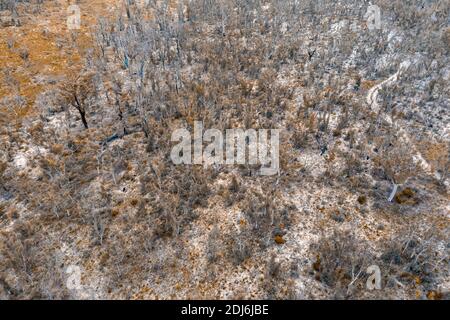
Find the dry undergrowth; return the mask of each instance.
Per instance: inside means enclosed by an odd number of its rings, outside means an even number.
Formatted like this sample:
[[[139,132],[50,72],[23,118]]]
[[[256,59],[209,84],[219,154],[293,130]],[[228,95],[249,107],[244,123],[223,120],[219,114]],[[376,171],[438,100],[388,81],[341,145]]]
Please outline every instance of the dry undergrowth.
[[[113,7],[110,1],[95,0],[89,3],[80,1],[84,20],[81,30],[71,33],[61,26],[64,7],[60,2],[45,1],[32,17],[33,3],[19,5],[20,25],[3,28],[0,34],[0,141],[0,297],[13,299],[36,298],[267,298],[284,299],[307,298],[445,298],[448,279],[448,142],[440,131],[446,120],[445,110],[437,117],[425,110],[428,105],[438,108],[448,99],[443,71],[448,65],[448,47],[443,46],[445,10],[437,1],[420,11],[400,1],[379,1],[388,22],[403,38],[401,46],[386,45],[388,30],[376,32],[333,31],[340,14],[348,14],[350,20],[363,17],[351,0],[319,4],[315,1],[231,1],[151,2],[145,9],[128,0]],[[280,129],[280,173],[271,177],[257,176],[259,165],[226,166],[174,165],[170,159],[171,133],[175,128],[193,129],[194,121],[203,121],[205,128]],[[379,114],[365,104],[368,91],[394,74],[401,62],[420,46],[422,58],[394,84],[379,89]],[[66,290],[67,267],[75,264],[84,270],[82,291]],[[366,291],[367,266],[375,264],[382,270],[382,292]],[[419,170],[413,149],[419,150],[435,175]],[[409,133],[424,132],[420,139],[400,140],[399,129]],[[423,105],[423,117],[407,108]],[[97,20],[93,12],[106,14]],[[436,19],[423,19],[434,12]],[[431,123],[437,131],[425,130]],[[393,185],[397,188],[388,201]]]

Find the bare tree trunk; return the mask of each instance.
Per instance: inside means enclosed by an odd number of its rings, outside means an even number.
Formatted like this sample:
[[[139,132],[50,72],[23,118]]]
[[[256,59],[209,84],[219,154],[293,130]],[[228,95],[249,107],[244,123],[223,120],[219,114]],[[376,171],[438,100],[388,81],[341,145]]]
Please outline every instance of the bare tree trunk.
[[[87,128],[88,130],[88,125],[85,114],[85,111],[83,111],[79,110],[80,116],[83,124],[86,130]]]
[[[390,195],[388,199],[389,202],[393,202],[392,201],[395,196],[397,192],[398,186],[398,184],[394,183],[394,185]]]
[[[74,98],[77,105],[76,104],[76,109],[78,110],[83,124],[86,130],[87,128],[88,130],[88,124],[86,118],[86,114],[85,109],[84,109],[79,101],[78,97],[75,95],[74,94]]]

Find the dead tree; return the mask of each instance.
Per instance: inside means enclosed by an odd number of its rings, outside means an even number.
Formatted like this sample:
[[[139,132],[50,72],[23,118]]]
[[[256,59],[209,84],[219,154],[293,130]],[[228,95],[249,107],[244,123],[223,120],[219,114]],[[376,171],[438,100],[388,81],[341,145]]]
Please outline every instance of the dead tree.
[[[93,80],[93,73],[86,73],[79,75],[69,77],[69,79],[60,86],[60,94],[62,99],[62,103],[66,104],[76,109],[78,112],[85,129],[89,128],[86,116],[88,108],[94,95],[95,91]]]

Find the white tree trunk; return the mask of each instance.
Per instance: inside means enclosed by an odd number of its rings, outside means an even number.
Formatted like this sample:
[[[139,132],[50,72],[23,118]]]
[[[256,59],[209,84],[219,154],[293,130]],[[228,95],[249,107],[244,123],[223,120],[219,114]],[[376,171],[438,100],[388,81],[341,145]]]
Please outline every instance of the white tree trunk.
[[[394,183],[393,189],[388,199],[389,202],[393,202],[392,201],[394,197],[397,192],[398,186],[398,184]]]

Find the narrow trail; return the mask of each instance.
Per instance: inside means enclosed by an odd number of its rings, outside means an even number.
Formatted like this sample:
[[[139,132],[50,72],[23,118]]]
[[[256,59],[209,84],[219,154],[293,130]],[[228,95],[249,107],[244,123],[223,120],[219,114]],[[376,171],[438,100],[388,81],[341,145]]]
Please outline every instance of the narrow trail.
[[[380,89],[384,86],[390,85],[398,81],[402,73],[408,69],[411,64],[411,61],[405,61],[400,64],[398,71],[393,75],[387,79],[376,85],[370,89],[367,95],[366,102],[371,108],[374,112],[378,113],[380,109],[380,105],[377,101],[378,94]],[[401,139],[410,146],[413,156],[414,161],[420,166],[425,173],[433,176],[439,180],[440,178],[440,173],[434,172],[431,166],[425,159],[420,152],[416,147],[414,142],[409,138],[409,134],[405,131],[403,127],[398,127],[397,131],[400,139]],[[395,125],[393,118],[389,114],[383,113],[382,115],[382,119],[391,125]]]

